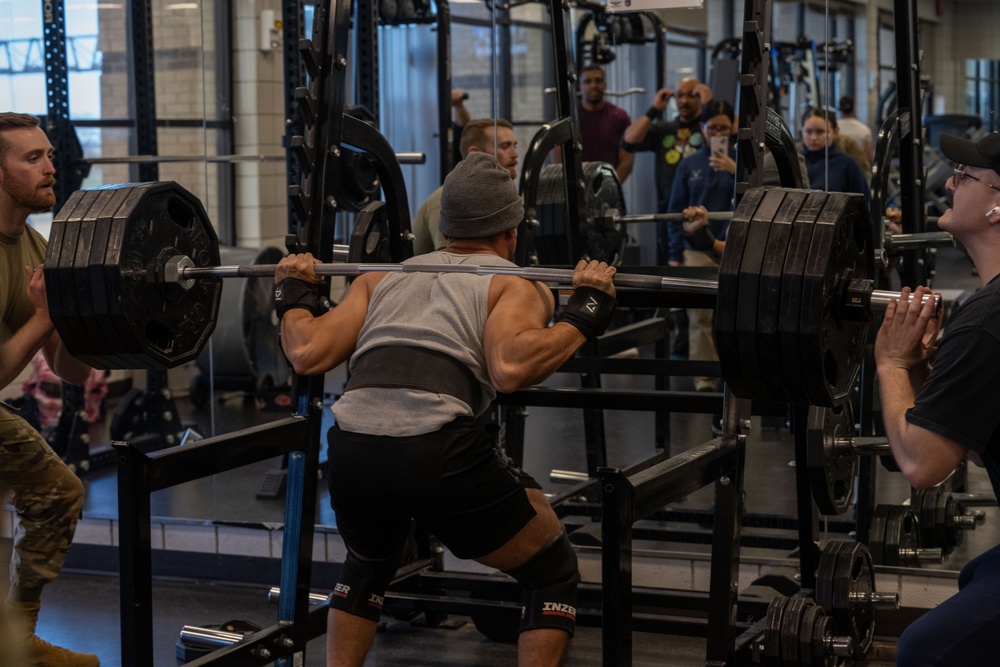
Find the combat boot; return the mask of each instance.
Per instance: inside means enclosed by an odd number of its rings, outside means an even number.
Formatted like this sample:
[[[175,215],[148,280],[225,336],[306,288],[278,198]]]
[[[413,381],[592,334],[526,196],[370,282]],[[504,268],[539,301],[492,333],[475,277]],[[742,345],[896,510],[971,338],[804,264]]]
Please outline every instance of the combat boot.
[[[6,603],[8,618],[11,622],[11,627],[15,634],[15,644],[19,653],[23,656],[24,664],[30,667],[99,667],[100,663],[96,655],[75,652],[49,643],[36,636],[35,632],[40,606],[39,602],[21,602],[8,600]]]

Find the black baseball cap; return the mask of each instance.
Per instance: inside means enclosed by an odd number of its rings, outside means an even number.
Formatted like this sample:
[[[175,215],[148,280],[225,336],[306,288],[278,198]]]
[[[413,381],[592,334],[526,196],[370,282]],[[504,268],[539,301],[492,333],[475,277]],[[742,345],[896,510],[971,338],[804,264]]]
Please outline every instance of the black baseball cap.
[[[994,132],[975,142],[944,134],[940,138],[940,148],[945,157],[957,163],[976,167],[992,169],[1000,176],[1000,132]]]

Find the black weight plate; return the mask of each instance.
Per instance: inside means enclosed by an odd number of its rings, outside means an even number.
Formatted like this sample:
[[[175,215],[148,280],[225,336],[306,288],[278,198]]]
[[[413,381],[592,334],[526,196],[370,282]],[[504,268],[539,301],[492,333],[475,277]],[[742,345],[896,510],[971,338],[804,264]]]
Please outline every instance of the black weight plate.
[[[799,359],[799,324],[802,296],[802,276],[807,259],[815,220],[829,196],[826,192],[810,191],[793,224],[781,280],[779,331],[782,383],[786,390],[790,403],[809,404],[804,388]]]
[[[814,595],[816,601],[828,614],[833,612],[833,592],[837,558],[840,551],[847,543],[839,540],[828,542],[825,546],[819,557]]]
[[[780,667],[781,650],[782,617],[785,606],[790,599],[782,595],[777,595],[770,603],[767,612],[764,635],[764,651],[765,665],[772,667]]]
[[[124,194],[124,199],[115,211],[107,211],[107,243],[103,265],[106,298],[105,302],[108,309],[108,322],[117,332],[122,344],[121,350],[108,350],[103,364],[104,368],[141,368],[146,366],[142,342],[130,325],[123,299],[122,248],[127,227],[129,223],[128,214],[145,195],[147,184],[122,184],[119,188]]]
[[[387,263],[393,261],[389,255],[389,231],[386,213],[385,204],[380,201],[366,205],[356,216],[351,234],[347,261],[351,263]]]
[[[757,339],[760,364],[768,392],[776,401],[787,402],[788,394],[781,381],[781,363],[782,357],[779,338],[781,281],[793,223],[807,196],[807,192],[799,190],[785,190],[785,197],[773,219],[760,275],[760,289],[758,297]]]
[[[915,566],[920,564],[915,557],[916,550],[920,547],[919,538],[919,520],[911,508],[904,506],[890,505],[886,518],[885,539],[883,555],[885,565],[896,566]]]
[[[739,293],[740,269],[749,230],[749,224],[764,196],[765,190],[761,188],[748,189],[734,212],[727,235],[725,251],[720,263],[717,302],[715,316],[715,336],[721,374],[728,388],[737,396],[743,398],[753,398],[742,378],[742,373],[737,325]]]
[[[592,213],[614,209],[621,215],[626,215],[626,205],[620,181],[612,165],[601,162],[585,162],[582,166],[586,190],[586,209],[588,213],[587,219],[581,221],[585,259],[603,261],[616,266],[621,264],[628,236],[626,224],[616,219],[606,216],[596,216]]]
[[[812,642],[813,650],[813,660],[810,664],[814,666],[831,667],[836,667],[839,663],[838,657],[833,655],[828,655],[825,643],[825,639],[834,635],[836,631],[835,625],[832,619],[828,616],[823,615],[816,618],[813,627],[813,638]]]
[[[874,636],[874,610],[871,600],[871,595],[875,590],[875,577],[869,552],[861,543],[847,543],[841,549],[838,555],[834,576],[833,610],[831,615],[839,631],[848,633],[855,640],[855,657],[860,658],[867,654]]]
[[[814,630],[818,619],[825,617],[822,608],[810,602],[802,610],[798,636],[798,649],[797,660],[793,663],[798,667],[811,667],[813,663],[814,647]]]
[[[196,358],[215,327],[222,290],[221,278],[198,279],[190,289],[162,283],[162,265],[171,256],[182,255],[190,258],[195,266],[217,266],[219,262],[218,240],[200,201],[173,181],[147,184],[144,197],[136,202],[132,209],[118,212],[127,218],[121,248],[122,303],[131,328],[142,343],[148,368],[171,368]]]
[[[853,387],[867,339],[868,320],[849,319],[842,316],[847,283],[853,279],[873,280],[874,276],[874,262],[871,241],[871,228],[862,196],[832,192],[817,220],[804,273],[799,348],[803,382],[810,404],[831,407],[844,400]]]
[[[81,329],[86,331],[91,342],[90,349],[98,356],[109,343],[104,324],[98,317],[95,307],[95,293],[103,290],[103,282],[94,283],[91,276],[90,264],[95,245],[98,241],[97,230],[100,214],[111,197],[112,191],[97,189],[92,191],[92,207],[78,222],[79,232],[72,272],[74,290],[72,294],[76,302]],[[90,363],[92,359],[81,357],[85,361]]]
[[[52,222],[50,229],[50,239],[46,250],[45,271],[47,303],[50,317],[68,351],[75,356],[83,356],[93,351],[94,343],[81,323],[78,304],[75,298],[73,266],[79,233],[79,221],[92,207],[95,196],[93,192],[84,190],[73,193]]]
[[[52,221],[46,247],[44,277],[46,285],[47,305],[50,317],[64,344],[69,351],[79,350],[82,342],[75,339],[70,332],[70,324],[64,314],[62,283],[64,279],[62,273],[71,269],[60,264],[60,257],[65,227],[62,222],[86,196],[81,190],[71,194]]]
[[[789,600],[784,609],[781,626],[781,666],[786,667],[798,667],[799,636],[802,614],[807,604],[812,604],[805,599],[796,597]]]
[[[119,304],[116,296],[110,295],[106,283],[108,272],[105,263],[113,219],[114,215],[120,210],[131,192],[128,186],[112,185],[102,188],[111,193],[102,210],[98,212],[94,230],[94,238],[88,263],[88,279],[93,289],[92,298],[95,318],[101,321],[105,347],[102,351],[102,358],[93,360],[91,364],[99,368],[106,368],[106,355],[114,355],[129,368],[138,368],[143,366],[138,359],[125,352],[128,348],[114,319],[114,304]]]
[[[626,206],[620,183],[612,165],[600,162],[587,162],[582,164],[581,178],[584,182],[583,203],[588,219],[577,221],[577,211],[567,211],[564,168],[562,164],[547,165],[540,172],[534,209],[536,218],[540,224],[533,236],[540,264],[574,264],[581,258],[572,256],[569,240],[571,235],[579,236],[585,258],[617,265],[621,263],[627,238],[626,223],[596,213],[613,209],[624,215]]]
[[[852,501],[858,456],[848,448],[839,448],[835,446],[838,439],[849,439],[857,436],[851,404],[847,402],[832,408],[810,406],[808,414],[806,440],[806,463],[812,494],[820,513],[827,515],[837,515],[846,511]]]
[[[885,564],[886,534],[886,521],[889,511],[890,505],[881,504],[876,506],[872,513],[872,518],[869,530],[869,548],[873,562],[880,565]]]
[[[926,547],[942,546],[935,542],[938,537],[935,527],[936,506],[940,495],[940,487],[931,487],[923,489],[911,491],[910,508],[919,519],[920,537],[920,545]]]
[[[955,518],[963,513],[958,503],[950,493],[942,493],[937,505],[936,520],[938,528],[938,534],[942,541],[943,554],[951,553],[956,547],[962,545],[964,528],[955,522]]]
[[[740,377],[751,397],[760,400],[779,400],[771,395],[764,380],[765,372],[761,367],[759,356],[758,329],[759,298],[761,269],[767,249],[772,222],[784,198],[784,192],[779,189],[768,189],[748,225],[739,274],[736,325],[736,338],[740,361]]]

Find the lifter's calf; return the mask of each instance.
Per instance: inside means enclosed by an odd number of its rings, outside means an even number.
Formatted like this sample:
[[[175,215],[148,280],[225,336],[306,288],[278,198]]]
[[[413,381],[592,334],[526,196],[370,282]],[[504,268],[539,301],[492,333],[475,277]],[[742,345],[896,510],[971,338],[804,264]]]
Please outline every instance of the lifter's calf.
[[[498,568],[515,577],[525,589],[522,628],[518,643],[518,663],[520,667],[556,667],[562,663],[575,626],[576,588],[579,579],[576,556],[563,531],[561,524],[541,491],[533,489],[526,491],[537,514],[517,535],[501,548],[478,560],[486,565]]]
[[[361,667],[373,641],[377,630],[377,622],[335,609],[331,609],[328,614],[327,641],[327,667]]]

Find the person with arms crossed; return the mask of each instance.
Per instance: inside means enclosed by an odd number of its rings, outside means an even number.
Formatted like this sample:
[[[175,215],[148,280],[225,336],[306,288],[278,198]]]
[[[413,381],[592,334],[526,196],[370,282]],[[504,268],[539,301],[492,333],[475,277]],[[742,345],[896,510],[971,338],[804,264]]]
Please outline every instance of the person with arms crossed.
[[[27,222],[28,215],[49,209],[55,204],[55,172],[52,162],[53,148],[34,115],[0,112],[0,325],[0,386],[7,386],[21,373],[40,349],[53,372],[71,384],[84,384],[92,368],[68,355],[49,317],[43,270],[46,242]],[[58,576],[65,561],[83,506],[83,484],[40,435],[12,407],[0,402],[0,487],[12,492],[12,502],[19,521],[15,534],[10,569],[10,584],[4,610],[13,638],[11,649],[21,652],[26,665],[33,667],[98,667],[99,661],[95,655],[79,653],[47,643],[35,635],[43,587]]]
[[[944,481],[965,457],[985,467],[995,493],[1000,492],[1000,323],[1000,133],[992,133],[976,143],[944,134],[939,145],[945,157],[959,164],[946,186],[952,195],[952,206],[939,218],[939,228],[952,234],[967,250],[984,285],[955,312],[940,338],[929,288],[918,287],[909,301],[910,288],[904,286],[900,299],[889,304],[875,342],[875,357],[885,429],[894,458],[911,486],[920,490]],[[958,577],[959,592],[912,623],[899,638],[896,664],[905,667],[924,665],[963,666],[996,664],[995,639],[1000,632],[1000,545],[967,563]]]
[[[510,461],[478,420],[499,392],[509,392],[542,381],[568,360],[585,341],[603,333],[615,310],[614,267],[594,261],[579,261],[572,277],[575,289],[558,322],[549,327],[555,306],[550,288],[517,276],[456,273],[367,273],[355,279],[339,306],[320,314],[311,254],[286,256],[277,267],[275,296],[283,349],[297,374],[323,374],[349,359],[350,380],[333,408],[336,424],[329,430],[327,477],[340,531],[349,553],[332,597],[328,622],[327,663],[329,667],[361,666],[374,638],[385,590],[397,570],[413,517],[461,558],[472,559],[512,575],[525,589],[517,653],[520,666],[560,665],[575,627],[576,589],[579,577],[575,552],[537,482]],[[410,259],[407,263],[511,267],[524,207],[508,172],[488,153],[470,153],[446,178],[442,191],[440,225],[450,244],[442,251]]]

